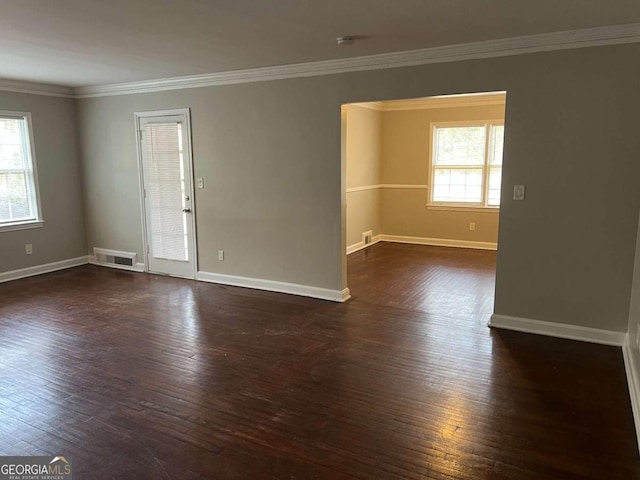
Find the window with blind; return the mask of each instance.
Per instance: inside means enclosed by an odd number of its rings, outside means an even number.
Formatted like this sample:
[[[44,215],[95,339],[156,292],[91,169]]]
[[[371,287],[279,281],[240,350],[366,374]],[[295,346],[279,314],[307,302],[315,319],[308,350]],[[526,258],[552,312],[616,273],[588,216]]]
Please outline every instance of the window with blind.
[[[444,124],[432,124],[431,176],[430,205],[437,206],[499,208],[501,184],[504,130],[504,124],[495,122],[480,122],[476,123]]]
[[[33,148],[30,131],[31,127],[30,113],[6,112],[0,112],[0,231],[33,226],[41,226],[42,222],[38,198],[38,189]]]

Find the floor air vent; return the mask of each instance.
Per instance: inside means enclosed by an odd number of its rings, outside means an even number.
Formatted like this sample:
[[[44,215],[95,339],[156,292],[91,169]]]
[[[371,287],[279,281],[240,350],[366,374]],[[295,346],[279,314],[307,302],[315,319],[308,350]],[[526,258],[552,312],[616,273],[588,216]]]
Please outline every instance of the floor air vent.
[[[133,253],[110,250],[98,248],[94,248],[94,253],[95,263],[101,265],[118,267],[119,268],[131,268],[135,267],[137,254]]]

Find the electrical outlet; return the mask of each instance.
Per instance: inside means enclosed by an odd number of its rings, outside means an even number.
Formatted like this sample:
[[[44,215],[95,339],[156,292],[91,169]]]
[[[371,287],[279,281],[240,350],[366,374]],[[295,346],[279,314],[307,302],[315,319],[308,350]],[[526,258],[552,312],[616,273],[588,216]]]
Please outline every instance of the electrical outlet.
[[[29,255],[33,253],[33,249],[32,244],[25,244],[25,253]]]
[[[218,260],[220,261],[224,261],[224,250],[218,250]]]
[[[469,225],[469,230],[471,231],[475,231],[476,229],[476,223],[474,222],[470,222]]]
[[[372,241],[373,232],[371,230],[362,233],[362,242],[366,245],[370,244]]]
[[[513,200],[524,200],[525,198],[525,185],[514,185],[513,198]]]
[[[204,189],[204,178],[200,177],[198,178],[197,179],[197,188],[200,189]]]

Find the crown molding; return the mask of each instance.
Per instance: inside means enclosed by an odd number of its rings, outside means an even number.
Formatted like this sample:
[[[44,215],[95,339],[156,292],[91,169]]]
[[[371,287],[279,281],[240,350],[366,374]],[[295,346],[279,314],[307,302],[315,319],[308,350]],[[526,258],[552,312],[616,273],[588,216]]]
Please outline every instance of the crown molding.
[[[592,28],[546,34],[534,35],[400,52],[358,57],[225,72],[145,81],[75,88],[76,97],[81,98],[155,92],[166,90],[192,88],[323,75],[458,61],[516,55],[549,51],[640,42],[640,23]]]
[[[73,88],[61,86],[24,81],[0,79],[0,91],[50,96],[58,97],[73,98],[76,96]]]
[[[634,43],[640,43],[640,23],[609,26],[470,43],[383,54],[305,63],[169,78],[145,81],[73,88],[10,80],[0,80],[0,91],[10,91],[42,95],[83,98],[156,92],[168,90],[204,87],[313,76],[402,67],[518,55],[559,50]]]

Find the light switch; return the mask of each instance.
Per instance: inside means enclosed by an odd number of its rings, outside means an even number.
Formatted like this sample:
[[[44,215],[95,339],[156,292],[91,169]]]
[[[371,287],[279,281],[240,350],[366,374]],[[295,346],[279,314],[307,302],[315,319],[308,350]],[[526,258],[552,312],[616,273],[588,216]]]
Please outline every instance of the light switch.
[[[204,178],[200,177],[198,178],[197,179],[197,188],[199,189],[203,189],[204,187]]]
[[[513,196],[513,200],[524,200],[525,198],[525,185],[514,185]]]

